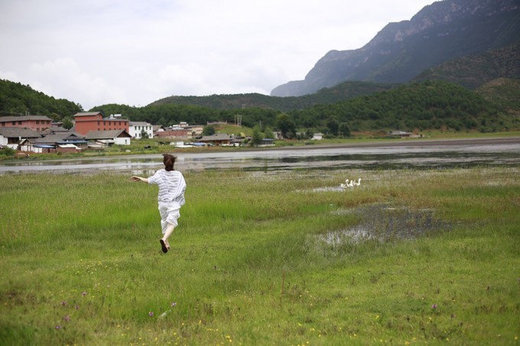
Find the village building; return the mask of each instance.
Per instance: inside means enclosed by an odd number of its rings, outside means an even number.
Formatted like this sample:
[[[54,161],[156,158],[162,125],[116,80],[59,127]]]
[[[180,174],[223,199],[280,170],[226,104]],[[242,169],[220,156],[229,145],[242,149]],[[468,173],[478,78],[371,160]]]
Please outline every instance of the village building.
[[[154,130],[152,125],[146,122],[130,122],[129,125],[129,134],[134,138],[140,139],[145,137],[149,138],[153,138],[154,136]]]
[[[16,150],[21,150],[20,146],[23,141],[29,139],[36,139],[41,137],[39,133],[33,130],[27,128],[9,127],[0,127],[0,146],[4,146]]]
[[[274,143],[274,139],[270,138],[264,138],[260,141],[262,142],[258,145],[261,147],[270,147],[275,145]]]
[[[52,120],[46,116],[40,115],[28,115],[26,116],[4,116],[0,117],[0,128],[14,127],[17,128],[26,128],[30,129],[34,131],[42,131],[46,129],[51,127]]]
[[[157,137],[171,139],[187,139],[191,138],[191,130],[186,128],[175,127],[173,128],[168,128],[161,132],[156,133]]]
[[[128,135],[129,131],[129,120],[121,118],[119,115],[113,115],[108,118],[103,118],[102,113],[100,112],[84,112],[80,113],[76,113],[74,116],[75,120],[75,132],[82,135],[86,135],[92,131],[105,131],[124,130]]]
[[[191,128],[191,134],[193,138],[195,138],[201,136],[203,133],[204,126],[202,125],[192,125]]]
[[[81,151],[81,148],[73,144],[58,144],[56,148],[56,152],[61,153],[76,153]]]
[[[87,148],[88,143],[85,137],[73,132],[57,132],[38,139],[28,141],[32,144],[32,150],[25,150],[28,151],[36,151],[33,149],[39,148],[53,149],[50,152],[53,150],[57,152],[77,152]]]
[[[46,129],[43,131],[41,131],[41,134],[45,136],[46,135],[58,133],[65,133],[71,131],[60,126],[53,124],[52,124],[50,128]]]
[[[173,125],[169,128],[164,130],[166,131],[170,130],[171,131],[178,131],[186,130],[186,135],[185,137],[181,137],[180,132],[179,133],[179,135],[175,135],[171,136],[172,135],[168,136],[174,138],[190,138],[188,137],[195,138],[201,136],[203,132],[204,126],[202,125],[190,125],[186,122],[179,122],[179,124]]]
[[[315,140],[323,140],[323,133],[317,132],[318,133],[313,133],[313,137],[310,139]]]
[[[86,138],[89,142],[89,147],[104,147],[114,145],[131,145],[131,137],[129,133],[125,130],[112,130],[110,131],[90,131],[86,134]]]
[[[230,145],[234,144],[233,138],[230,135],[226,134],[213,134],[215,135],[207,136],[203,136],[200,140],[199,138],[199,142],[212,145],[219,146],[223,146]]]
[[[19,142],[18,150],[24,152],[43,153],[47,153],[56,152],[56,147],[52,145],[48,144],[43,144],[35,145],[35,140],[33,139],[24,139]]]
[[[154,136],[158,136],[156,135],[160,132],[166,131],[165,130],[164,126],[160,125],[152,125],[153,129],[153,132]]]
[[[284,138],[283,134],[281,133],[283,132],[278,131],[274,131],[273,134],[274,138],[278,140],[283,140]]]
[[[412,133],[398,130],[394,131],[392,131],[388,132],[388,136],[392,137],[403,138],[407,138],[412,136]]]

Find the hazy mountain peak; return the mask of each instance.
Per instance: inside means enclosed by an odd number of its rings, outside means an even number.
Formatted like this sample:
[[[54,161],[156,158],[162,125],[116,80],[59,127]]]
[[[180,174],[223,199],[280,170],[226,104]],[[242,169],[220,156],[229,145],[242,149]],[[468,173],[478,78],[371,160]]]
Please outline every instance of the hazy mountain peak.
[[[312,93],[324,87],[330,87],[342,82],[355,80],[394,83],[407,82],[426,69],[448,60],[469,54],[474,54],[513,43],[520,37],[520,6],[517,0],[447,0],[435,2],[425,7],[410,19],[387,24],[373,39],[360,49],[342,51],[332,50],[319,60],[303,81],[293,81],[273,89],[271,96],[298,96]]]

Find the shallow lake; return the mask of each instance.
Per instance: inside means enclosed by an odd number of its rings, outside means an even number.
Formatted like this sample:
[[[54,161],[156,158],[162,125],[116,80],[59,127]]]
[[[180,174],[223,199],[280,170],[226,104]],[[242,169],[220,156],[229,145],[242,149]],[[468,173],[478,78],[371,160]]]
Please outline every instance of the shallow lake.
[[[271,171],[276,170],[311,169],[342,169],[351,168],[374,169],[413,168],[445,168],[483,166],[520,166],[520,137],[505,138],[431,141],[424,140],[404,141],[350,145],[325,146],[315,145],[302,147],[220,152],[177,153],[171,150],[178,158],[175,168],[182,171],[197,170],[234,169]],[[162,157],[159,153],[152,155],[133,155],[55,160],[14,160],[0,163],[0,174],[23,173],[92,173],[100,171],[107,171],[136,174],[148,174],[162,167]]]

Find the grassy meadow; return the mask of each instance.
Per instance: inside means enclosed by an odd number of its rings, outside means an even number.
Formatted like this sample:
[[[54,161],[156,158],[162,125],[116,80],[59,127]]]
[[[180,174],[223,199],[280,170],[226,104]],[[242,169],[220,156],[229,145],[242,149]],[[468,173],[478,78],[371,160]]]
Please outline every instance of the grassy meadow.
[[[166,254],[161,253],[159,216],[156,207],[157,187],[130,181],[128,176],[113,174],[0,175],[0,345],[100,344],[235,344],[330,345],[353,344],[411,344],[436,343],[507,345],[520,344],[520,168],[512,167],[435,170],[369,170],[266,172],[222,171],[185,172],[188,187],[178,226],[171,239],[172,249]],[[342,192],[334,189],[347,178],[363,178],[360,186]]]

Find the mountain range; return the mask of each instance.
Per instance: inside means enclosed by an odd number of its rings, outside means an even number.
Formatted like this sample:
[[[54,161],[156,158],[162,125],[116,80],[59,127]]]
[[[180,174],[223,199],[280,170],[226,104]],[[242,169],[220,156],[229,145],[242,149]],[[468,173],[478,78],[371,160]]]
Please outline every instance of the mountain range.
[[[286,83],[273,89],[270,95],[284,97],[311,94],[325,87],[330,87],[346,81],[368,81],[384,83],[404,83],[413,79],[425,70],[450,60],[465,56],[480,54],[487,51],[515,44],[520,39],[520,4],[518,0],[445,0],[435,2],[419,11],[412,19],[386,25],[373,39],[360,49],[339,51],[332,50],[319,60],[303,80]]]

